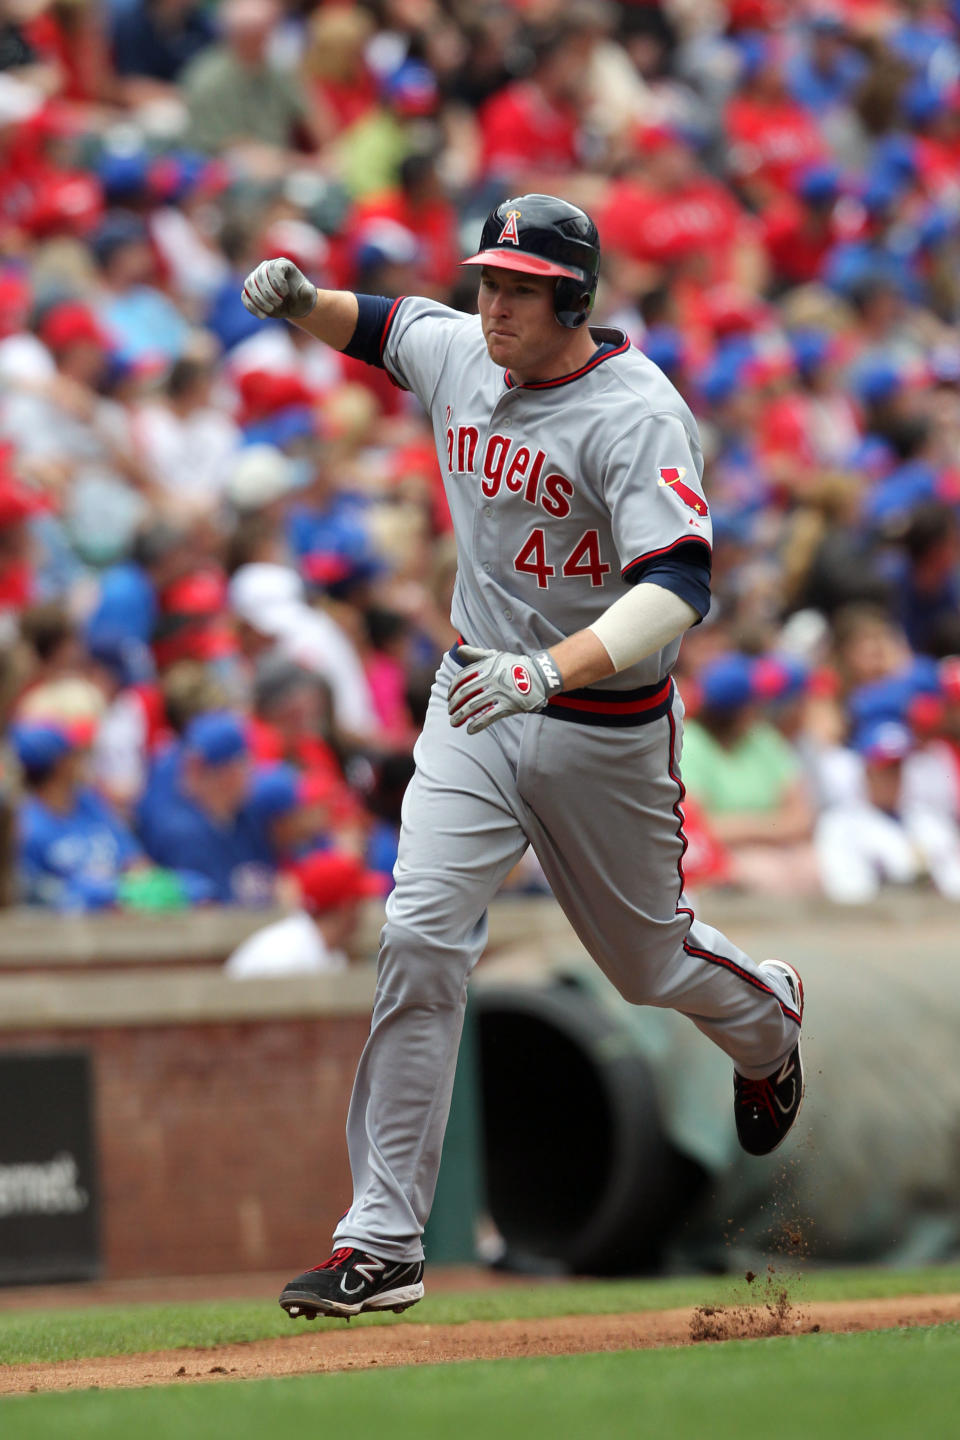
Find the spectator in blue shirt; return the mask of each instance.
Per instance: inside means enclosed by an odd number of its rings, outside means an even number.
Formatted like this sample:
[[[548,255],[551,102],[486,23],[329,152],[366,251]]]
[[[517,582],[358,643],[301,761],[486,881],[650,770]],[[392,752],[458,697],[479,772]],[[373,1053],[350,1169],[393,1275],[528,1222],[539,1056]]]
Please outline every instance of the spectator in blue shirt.
[[[162,369],[183,356],[191,330],[181,310],[159,287],[156,264],[149,231],[143,218],[133,212],[114,210],[106,215],[92,239],[91,250],[99,268],[103,290],[97,312],[111,336],[116,359],[129,366],[152,365]]]
[[[161,522],[152,525],[136,537],[130,558],[107,569],[102,576],[98,601],[89,621],[90,632],[101,634],[107,633],[116,638],[124,637],[146,644],[150,642],[159,614],[158,592],[174,579],[190,568],[192,552],[185,534],[168,523]]]
[[[133,835],[97,793],[83,783],[84,752],[67,731],[48,725],[22,723],[13,727],[9,735],[23,771],[27,792],[19,811],[19,866],[25,901],[67,911],[99,910],[117,904],[122,877],[130,868],[147,862]]]
[[[957,617],[960,612],[960,529],[954,507],[934,500],[915,508],[901,541],[902,551],[894,570],[892,589],[900,622],[913,650],[924,656],[941,656],[954,653],[958,631]]]
[[[335,787],[328,777],[306,774],[287,764],[264,766],[252,779],[244,812],[261,838],[267,854],[279,864],[331,846],[331,805],[336,800]]]
[[[169,787],[149,786],[139,812],[140,830],[149,854],[161,865],[176,866],[204,875],[212,886],[214,900],[224,904],[263,905],[273,899],[276,866],[262,825],[249,808],[251,769],[247,738],[241,721],[229,711],[202,713],[187,726]]]
[[[813,17],[809,27],[808,43],[793,55],[786,67],[788,85],[793,98],[813,113],[822,117],[832,107],[846,104],[864,76],[868,67],[862,55],[849,45],[842,16],[830,13]]]
[[[138,0],[114,16],[112,31],[114,66],[119,76],[142,78],[173,85],[186,63],[213,41],[214,35],[212,24],[206,12],[192,0]]]

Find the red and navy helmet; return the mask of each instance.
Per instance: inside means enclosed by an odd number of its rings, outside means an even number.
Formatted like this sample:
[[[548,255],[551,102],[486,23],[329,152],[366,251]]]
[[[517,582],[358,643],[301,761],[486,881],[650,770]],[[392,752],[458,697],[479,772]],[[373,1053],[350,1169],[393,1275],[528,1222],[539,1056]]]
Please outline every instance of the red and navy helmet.
[[[491,212],[483,227],[478,252],[462,261],[463,265],[487,265],[533,275],[556,277],[554,308],[558,321],[568,328],[576,328],[585,323],[595,297],[599,274],[600,250],[598,231],[592,219],[582,209],[559,198],[542,194],[528,194],[504,201]]]

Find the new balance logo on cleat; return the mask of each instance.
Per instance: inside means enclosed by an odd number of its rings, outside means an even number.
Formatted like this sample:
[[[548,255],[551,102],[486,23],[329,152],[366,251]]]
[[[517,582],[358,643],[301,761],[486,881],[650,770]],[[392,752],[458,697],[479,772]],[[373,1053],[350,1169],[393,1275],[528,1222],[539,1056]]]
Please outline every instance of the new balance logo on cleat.
[[[400,1313],[423,1297],[423,1262],[389,1262],[350,1247],[335,1250],[328,1260],[295,1278],[284,1287],[278,1302],[292,1318],[314,1319],[317,1315],[349,1318],[364,1311],[388,1309]]]
[[[363,1287],[364,1280],[369,1284],[373,1284],[378,1273],[385,1279],[389,1278],[388,1267],[384,1261],[368,1256],[366,1259],[353,1265],[352,1270],[344,1274],[341,1280],[340,1288],[344,1293],[352,1295],[358,1293]],[[350,1274],[358,1275],[362,1278],[358,1285],[350,1286],[347,1282]]]
[[[734,1072],[734,1103],[737,1134],[742,1148],[752,1155],[761,1156],[770,1153],[780,1145],[797,1119],[804,1097],[804,1083],[799,1041],[778,1070],[759,1080],[751,1080]],[[802,983],[796,971],[785,962],[770,960],[760,963],[759,970],[775,971],[785,979],[795,1011],[802,1018],[804,1000]]]
[[[784,1064],[773,1082],[773,1092],[774,1102],[784,1115],[789,1115],[795,1106],[796,1086],[795,1082],[790,1085],[788,1093],[786,1086],[786,1081],[796,1074],[796,1065],[791,1055]],[[790,1098],[784,1099],[788,1094]]]

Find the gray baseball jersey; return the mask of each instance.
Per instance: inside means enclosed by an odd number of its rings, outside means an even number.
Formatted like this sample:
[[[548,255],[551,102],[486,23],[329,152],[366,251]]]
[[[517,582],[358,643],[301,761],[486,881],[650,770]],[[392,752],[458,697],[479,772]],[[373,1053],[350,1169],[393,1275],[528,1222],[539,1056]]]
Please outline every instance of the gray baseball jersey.
[[[405,298],[395,304],[385,328],[382,358],[395,380],[415,393],[431,417],[458,545],[459,569],[452,610],[452,622],[471,645],[523,652],[542,650],[590,624],[623,592],[640,565],[688,541],[711,545],[711,522],[701,486],[703,461],[695,417],[665,375],[617,331],[594,328],[594,337],[613,346],[564,379],[521,387],[489,359],[479,320],[425,299]],[[603,683],[607,690],[626,690],[653,684],[673,668],[680,640]]]
[[[509,715],[475,735],[451,728],[445,699],[459,662],[451,653],[441,663],[404,801],[395,888],[387,900],[371,1029],[357,1072],[346,1129],[355,1194],[334,1241],[391,1260],[417,1260],[438,1170],[470,973],[485,947],[487,905],[528,846],[533,846],[555,895],[590,954],[629,1001],[676,1008],[727,1052],[743,1076],[764,1077],[792,1052],[800,1019],[786,983],[760,968],[721,933],[698,921],[683,896],[682,785],[679,772],[683,706],[668,676],[680,642],[596,687],[554,697],[543,711]],[[608,342],[577,374],[556,382],[518,387],[488,356],[479,321],[427,300],[408,298],[396,302],[386,321],[381,355],[393,378],[417,394],[432,419],[458,541],[460,568],[451,618],[471,645],[523,652],[545,648],[590,623],[618,597],[638,567],[691,539],[710,545],[710,520],[701,487],[702,458],[694,418],[664,375],[617,332],[592,331]]]

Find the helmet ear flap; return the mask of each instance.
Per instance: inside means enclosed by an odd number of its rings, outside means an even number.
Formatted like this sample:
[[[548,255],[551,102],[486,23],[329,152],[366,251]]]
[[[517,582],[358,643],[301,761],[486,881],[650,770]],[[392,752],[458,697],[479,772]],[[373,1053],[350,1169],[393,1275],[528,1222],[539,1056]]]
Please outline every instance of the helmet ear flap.
[[[583,290],[582,282],[574,279],[561,278],[556,281],[554,296],[554,308],[558,322],[566,328],[575,329],[585,324],[593,302],[593,290]]]

